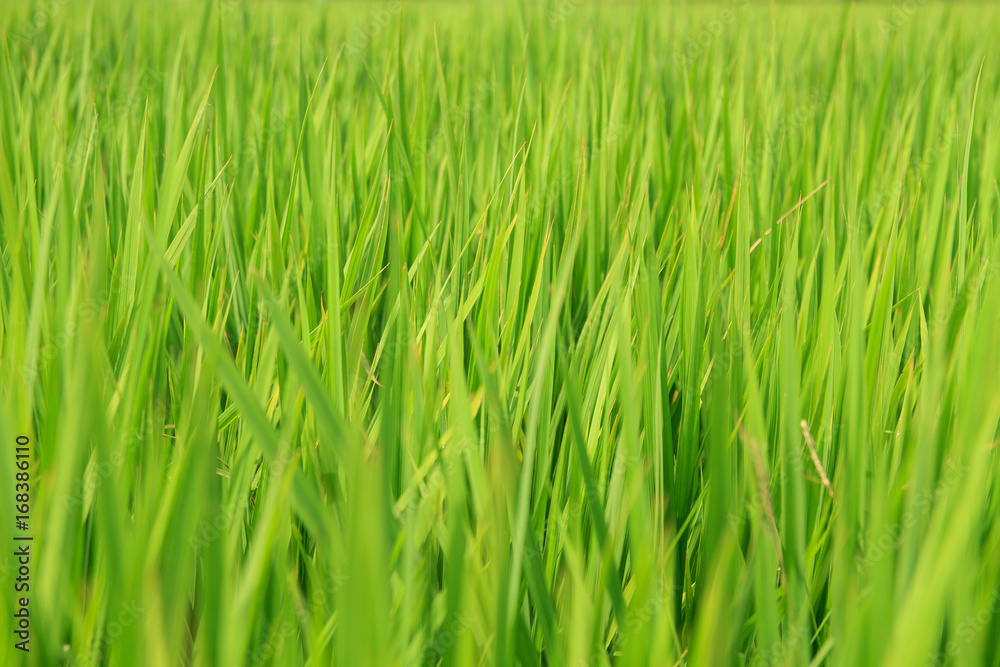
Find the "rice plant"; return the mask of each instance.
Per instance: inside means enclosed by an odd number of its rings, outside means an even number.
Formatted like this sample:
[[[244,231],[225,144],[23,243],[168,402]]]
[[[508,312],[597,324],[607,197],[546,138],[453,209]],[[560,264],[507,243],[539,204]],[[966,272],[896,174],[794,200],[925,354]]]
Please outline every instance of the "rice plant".
[[[1000,665],[1000,433],[1000,187],[1000,12],[988,5],[750,2],[667,4],[579,0],[343,3],[215,0],[37,0],[0,6],[0,617],[0,665],[462,667]]]

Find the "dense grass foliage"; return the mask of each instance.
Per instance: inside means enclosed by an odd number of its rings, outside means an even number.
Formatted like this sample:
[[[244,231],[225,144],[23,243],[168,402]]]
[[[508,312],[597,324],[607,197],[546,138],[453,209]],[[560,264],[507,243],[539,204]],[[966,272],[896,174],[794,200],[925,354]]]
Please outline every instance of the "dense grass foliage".
[[[695,8],[565,3],[324,4],[212,2],[69,3],[53,0],[0,8],[0,558],[0,617],[15,613],[15,437],[31,438],[31,652],[23,655],[6,623],[0,637],[2,665],[284,666],[925,665],[1000,665],[1000,537],[997,435],[1000,415],[1000,191],[1000,14],[988,8],[931,5],[787,7],[738,1]]]

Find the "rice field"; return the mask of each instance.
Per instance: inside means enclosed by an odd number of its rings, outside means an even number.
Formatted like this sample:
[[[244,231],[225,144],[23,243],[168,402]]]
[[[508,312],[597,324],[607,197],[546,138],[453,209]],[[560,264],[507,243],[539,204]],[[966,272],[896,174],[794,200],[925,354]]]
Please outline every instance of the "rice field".
[[[748,0],[670,4],[581,0],[384,2],[34,0],[0,4],[0,617],[0,665],[32,667],[268,667],[944,666],[1000,666],[1000,186],[1000,8],[932,2],[791,4]]]

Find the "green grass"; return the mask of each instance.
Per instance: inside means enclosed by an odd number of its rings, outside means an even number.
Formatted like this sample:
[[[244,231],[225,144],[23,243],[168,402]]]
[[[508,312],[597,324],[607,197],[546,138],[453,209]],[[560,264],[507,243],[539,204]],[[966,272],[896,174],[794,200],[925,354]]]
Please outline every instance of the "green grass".
[[[1000,481],[997,445],[1000,414],[1000,123],[1000,10],[935,4],[785,6],[741,1],[696,7],[565,2],[327,4],[37,1],[0,7],[0,542],[0,617],[15,613],[15,437],[31,438],[31,653],[15,650],[12,620],[0,631],[0,665],[403,666],[1000,665]]]

